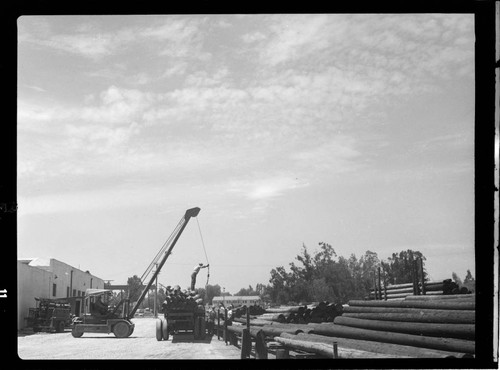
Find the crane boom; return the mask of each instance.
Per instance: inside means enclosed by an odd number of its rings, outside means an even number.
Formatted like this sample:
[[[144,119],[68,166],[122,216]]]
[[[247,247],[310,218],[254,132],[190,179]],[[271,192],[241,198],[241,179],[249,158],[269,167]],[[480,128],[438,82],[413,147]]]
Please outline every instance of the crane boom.
[[[183,217],[167,242],[162,248],[148,268],[143,276],[146,276],[154,265],[155,265],[161,256],[162,252],[165,250],[163,257],[160,262],[154,273],[148,283],[143,290],[138,300],[130,312],[128,316],[129,319],[133,317],[136,311],[143,300],[160,271],[170,254],[177,241],[178,240],[191,217],[195,217],[200,213],[200,208],[196,207],[186,210],[186,211]]]

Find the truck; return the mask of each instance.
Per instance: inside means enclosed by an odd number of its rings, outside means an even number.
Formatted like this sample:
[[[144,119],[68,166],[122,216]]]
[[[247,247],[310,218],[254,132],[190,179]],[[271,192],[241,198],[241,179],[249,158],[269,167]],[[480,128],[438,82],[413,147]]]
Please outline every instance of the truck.
[[[103,303],[100,303],[102,297],[112,294],[112,290],[108,289],[87,289],[85,293],[84,302],[84,313],[82,317],[78,317],[73,320],[72,331],[73,337],[78,338],[82,336],[85,332],[114,334],[117,338],[125,338],[130,336],[134,330],[135,324],[131,321],[169,256],[187,224],[192,217],[196,217],[200,211],[200,208],[196,207],[187,210],[170,236],[167,241],[162,247],[141,277],[141,281],[144,281],[145,277],[149,276],[155,267],[154,272],[142,291],[140,296],[133,307],[129,310],[130,303],[128,297],[123,299],[111,310],[103,309]]]
[[[162,305],[163,318],[158,318],[156,324],[156,339],[159,341],[164,340],[168,340],[170,335],[182,333],[192,334],[195,340],[201,340],[205,339],[206,328],[205,313],[205,309],[201,302],[197,302],[186,294],[179,293],[177,302],[170,302],[166,301]]]
[[[54,299],[35,297],[36,307],[30,308],[29,309],[28,317],[26,317],[27,327],[32,327],[34,332],[42,332],[59,333],[63,332],[66,327],[70,327],[72,322],[71,317],[71,307],[69,302],[66,298]]]

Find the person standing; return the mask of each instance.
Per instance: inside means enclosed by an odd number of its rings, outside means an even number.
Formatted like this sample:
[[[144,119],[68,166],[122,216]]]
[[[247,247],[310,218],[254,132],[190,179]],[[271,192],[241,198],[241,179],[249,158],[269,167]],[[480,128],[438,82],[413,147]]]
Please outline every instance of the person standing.
[[[208,331],[209,335],[213,335],[215,323],[216,313],[214,307],[211,307],[211,308],[208,313]]]
[[[197,275],[202,268],[210,267],[209,266],[209,264],[205,265],[202,264],[204,263],[199,263],[199,264],[195,266],[193,271],[191,275],[191,290],[194,291],[195,289],[196,279]]]

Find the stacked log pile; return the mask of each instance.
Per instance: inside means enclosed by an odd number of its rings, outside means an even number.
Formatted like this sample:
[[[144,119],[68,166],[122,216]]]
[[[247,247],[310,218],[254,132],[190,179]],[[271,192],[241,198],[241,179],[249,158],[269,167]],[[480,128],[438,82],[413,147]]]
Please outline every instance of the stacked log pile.
[[[288,318],[291,313],[305,312],[313,307],[306,307],[304,311],[297,308],[284,307],[262,315],[236,318],[233,325],[243,327],[248,324],[252,332],[258,332],[265,337],[267,341],[281,345],[287,348],[307,351],[328,357],[351,358],[390,358],[394,357],[407,358],[425,358],[470,357],[475,354],[475,294],[449,295],[430,294],[419,296],[409,296],[402,300],[375,301],[352,300],[332,322],[287,323],[268,319],[275,316],[283,315]],[[334,342],[337,349],[333,355]]]
[[[249,314],[253,316],[260,315],[266,313],[266,310],[262,307],[258,305],[250,305],[252,306],[248,306],[249,312]],[[240,306],[233,310],[233,317],[235,318],[239,318],[246,315],[247,313],[247,306]]]
[[[417,291],[418,295],[425,295],[429,294],[434,295],[447,295],[470,294],[472,293],[465,287],[461,287],[450,279],[447,279],[442,281],[432,281],[424,282],[423,287],[421,281],[417,285]],[[402,299],[415,294],[414,285],[413,283],[408,283],[404,284],[390,285],[384,286],[383,284],[376,290],[374,289],[369,292],[369,299],[382,299],[387,300],[398,299]]]
[[[198,306],[203,305],[203,299],[196,293],[192,291],[188,290],[181,290],[179,286],[176,286],[172,289],[167,289],[170,287],[167,287],[166,294],[166,298],[162,305],[162,309],[164,313],[168,311],[178,311],[185,310],[190,311],[195,310]]]
[[[331,303],[327,301],[323,301],[314,304],[299,306],[286,306],[275,308],[268,308],[263,312],[256,309],[250,309],[250,315],[254,325],[264,325],[269,324],[266,322],[273,322],[293,324],[301,324],[327,322],[332,322],[338,316],[342,314],[342,305]],[[246,315],[246,308],[243,307],[236,310],[233,318],[236,320]]]
[[[349,306],[344,308],[344,314],[334,320],[334,324],[319,326],[311,333],[332,337],[369,341],[443,351],[452,353],[469,354],[475,354],[475,302],[474,295],[457,295],[453,298],[441,298],[437,295],[427,298],[411,298],[398,301],[350,301]]]

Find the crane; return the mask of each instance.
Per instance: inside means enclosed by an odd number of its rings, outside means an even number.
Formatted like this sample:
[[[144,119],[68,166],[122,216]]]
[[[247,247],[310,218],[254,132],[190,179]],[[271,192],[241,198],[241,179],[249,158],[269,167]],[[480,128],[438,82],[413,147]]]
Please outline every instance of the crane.
[[[150,264],[144,273],[141,278],[141,282],[150,277],[135,305],[128,312],[128,298],[122,301],[115,307],[114,311],[104,317],[99,317],[84,314],[82,318],[78,318],[73,323],[72,333],[73,337],[77,338],[82,336],[84,332],[110,333],[113,332],[116,337],[127,337],[131,335],[134,329],[135,324],[131,321],[143,300],[172,251],[174,247],[189,221],[192,217],[196,217],[200,213],[200,208],[196,207],[187,210],[170,236]],[[85,298],[87,302],[84,306],[85,310],[92,304],[90,298],[94,297],[96,300],[98,296],[111,292],[110,290],[104,289],[87,289]],[[123,304],[123,309],[121,318],[115,314],[117,310]],[[158,267],[153,271],[154,266]]]

